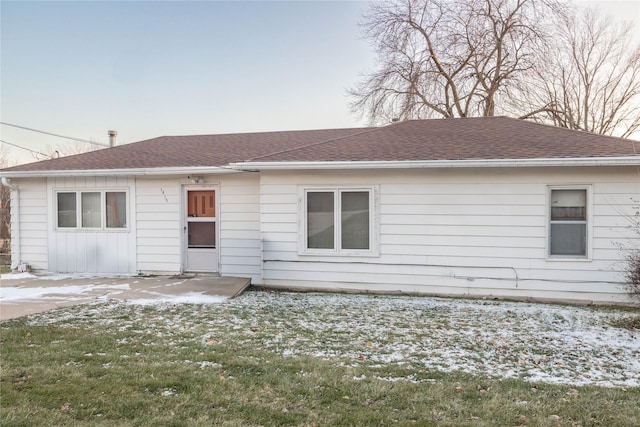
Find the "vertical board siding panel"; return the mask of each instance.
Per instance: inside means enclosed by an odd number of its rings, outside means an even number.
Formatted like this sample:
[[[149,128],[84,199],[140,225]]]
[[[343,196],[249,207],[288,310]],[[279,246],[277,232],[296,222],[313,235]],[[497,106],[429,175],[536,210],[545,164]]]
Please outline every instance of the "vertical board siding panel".
[[[80,272],[88,272],[90,273],[94,271],[86,269],[89,263],[87,259],[89,255],[87,248],[87,233],[76,233],[74,237],[74,241],[76,257],[75,258],[75,271]]]
[[[114,271],[110,262],[110,256],[108,236],[104,233],[100,233],[96,235],[96,248],[95,255],[99,271],[103,271],[114,272]]]
[[[98,237],[96,233],[88,234],[86,249],[89,255],[88,258],[90,260],[87,266],[86,270],[87,272],[96,273],[100,272],[99,264],[98,243]]]
[[[632,228],[619,225],[620,219],[628,213],[636,215],[640,201],[640,181],[634,168],[552,168],[416,170],[361,172],[263,172],[261,182],[265,285],[334,289],[338,283],[352,289],[370,289],[432,293],[437,289],[447,289],[447,283],[464,293],[518,297],[527,295],[565,298],[569,295],[579,300],[594,298],[607,302],[625,299],[619,287],[619,268],[611,268],[619,257],[613,250],[614,243],[626,239],[638,243],[638,236],[633,235]],[[291,181],[303,186],[335,186],[380,185],[380,257],[306,256],[297,253],[297,246],[285,231],[295,230],[295,241],[298,242],[298,185],[292,186]],[[590,228],[593,260],[549,260],[546,253],[548,226],[548,187],[583,184],[592,188],[591,208],[593,212]],[[498,277],[496,271],[510,272],[515,276],[511,282]],[[499,269],[469,271],[475,266]],[[358,267],[358,274],[343,269]],[[421,273],[427,267],[431,273]],[[391,270],[394,274],[380,274]]]
[[[51,219],[48,229],[49,243],[48,248],[49,270],[54,272],[75,273],[97,273],[102,274],[125,273],[135,273],[135,255],[130,249],[135,239],[135,224],[131,222],[135,216],[132,205],[134,192],[132,186],[134,182],[133,178],[125,177],[60,177],[48,179],[46,187],[45,199],[48,200],[47,214]],[[98,191],[123,190],[128,192],[129,197],[127,206],[128,222],[128,230],[85,230],[81,228],[74,230],[56,230],[57,219],[55,194],[56,190],[71,191]],[[120,268],[117,262],[111,262],[119,257],[125,259],[126,269]],[[80,203],[80,196],[76,202]],[[129,259],[133,257],[133,264]]]

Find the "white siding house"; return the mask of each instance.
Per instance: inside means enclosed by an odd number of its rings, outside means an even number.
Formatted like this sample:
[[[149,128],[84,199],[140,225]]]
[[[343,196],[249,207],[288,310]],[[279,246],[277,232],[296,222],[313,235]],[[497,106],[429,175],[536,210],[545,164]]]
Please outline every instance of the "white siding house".
[[[640,179],[636,168],[538,168],[458,169],[386,171],[335,174],[331,172],[273,172],[264,174],[262,180],[263,206],[262,225],[264,245],[264,285],[332,290],[400,292],[404,293],[460,295],[613,302],[626,298],[621,286],[623,265],[620,261],[620,247],[638,238],[633,223],[639,212]],[[300,251],[300,225],[301,191],[305,188],[364,188],[372,185],[377,193],[372,215],[379,238],[373,255],[309,254]],[[550,255],[550,192],[554,189],[585,189],[587,194],[587,254],[583,257]]]
[[[35,270],[68,273],[124,274],[167,274],[202,273],[249,277],[255,285],[292,289],[444,295],[614,303],[629,303],[623,288],[624,250],[640,245],[638,230],[640,218],[640,162],[633,141],[555,128],[507,118],[408,121],[378,128],[173,137],[163,137],[84,154],[1,170],[2,181],[12,189],[13,265],[28,263]]]

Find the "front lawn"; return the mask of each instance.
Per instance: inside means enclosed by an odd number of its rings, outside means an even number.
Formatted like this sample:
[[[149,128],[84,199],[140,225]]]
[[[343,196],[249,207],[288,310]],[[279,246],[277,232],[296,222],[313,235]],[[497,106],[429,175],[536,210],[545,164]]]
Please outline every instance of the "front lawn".
[[[238,298],[216,305],[130,305],[119,303],[100,303],[63,309],[1,324],[0,425],[284,425],[320,426],[353,425],[432,425],[623,426],[640,425],[640,332],[613,326],[638,312],[617,309],[451,299],[264,292],[248,292]]]

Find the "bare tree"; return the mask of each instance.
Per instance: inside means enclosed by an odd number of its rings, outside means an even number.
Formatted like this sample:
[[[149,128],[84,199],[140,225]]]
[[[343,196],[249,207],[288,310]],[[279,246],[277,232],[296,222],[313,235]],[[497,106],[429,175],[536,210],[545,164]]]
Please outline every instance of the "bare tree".
[[[627,137],[640,128],[640,41],[634,41],[632,24],[615,22],[596,9],[580,9],[572,13],[560,17],[554,50],[555,54],[541,58],[533,74],[534,87],[529,86],[525,94],[528,105],[538,104],[540,110],[528,115],[532,118],[564,127],[603,134]]]
[[[367,76],[358,86],[348,92],[354,99],[352,110],[366,115],[374,121],[386,121],[393,117],[404,118],[490,116],[497,113],[500,100],[507,102],[511,97],[509,93],[512,82],[521,80],[526,72],[534,67],[538,52],[547,46],[545,18],[556,5],[553,1],[529,0],[400,0],[374,4],[362,23],[366,37],[373,41],[380,63],[378,68]]]
[[[67,144],[59,144],[55,146],[48,146],[46,150],[50,158],[56,158],[69,156],[78,154],[82,154],[87,152],[94,151],[105,147],[101,144],[96,142],[95,144],[87,142],[86,143],[80,142],[73,143],[73,142],[69,140]]]
[[[10,198],[11,196],[10,189],[1,184],[0,183],[0,253],[3,253],[6,248],[1,244],[4,239],[10,239]],[[4,150],[0,149],[0,169],[7,167],[9,163],[7,154]]]

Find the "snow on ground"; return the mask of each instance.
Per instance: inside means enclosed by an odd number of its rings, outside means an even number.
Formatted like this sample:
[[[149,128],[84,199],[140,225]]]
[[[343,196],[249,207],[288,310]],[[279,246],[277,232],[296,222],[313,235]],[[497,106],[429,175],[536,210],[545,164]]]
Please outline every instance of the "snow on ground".
[[[204,293],[196,292],[186,292],[178,295],[170,295],[157,293],[154,298],[132,298],[125,300],[126,304],[133,305],[139,305],[143,306],[158,305],[160,306],[164,305],[197,304],[218,304],[226,301],[228,298],[224,296],[208,295]],[[148,292],[151,296],[154,293]]]
[[[81,302],[90,299],[97,299],[102,300],[117,299],[122,300],[129,304],[144,305],[161,305],[170,303],[181,304],[217,304],[225,301],[227,297],[208,295],[203,292],[184,292],[180,294],[161,292],[164,288],[168,289],[183,284],[183,281],[167,284],[160,287],[156,286],[157,291],[137,286],[140,282],[139,278],[124,276],[114,276],[113,279],[129,279],[130,283],[104,283],[105,276],[81,275],[62,275],[58,274],[44,275],[34,275],[27,272],[24,273],[3,274],[1,278],[2,282],[11,281],[8,286],[0,286],[0,302],[4,304],[18,304],[22,302],[69,301]],[[62,281],[66,279],[85,279],[83,284],[74,284],[64,283],[59,286],[26,286],[16,285],[14,281],[32,278],[44,281]],[[95,278],[96,284],[91,280]]]
[[[87,284],[85,285],[66,285],[53,287],[49,286],[45,287],[0,287],[0,301],[4,302],[15,301],[41,300],[51,298],[60,299],[63,295],[65,299],[74,300],[86,298],[87,293],[103,290],[115,293],[119,290],[130,290],[129,284],[113,285],[105,285]]]
[[[13,303],[29,301],[43,301],[49,299],[71,301],[83,300],[89,298],[114,299],[122,299],[128,304],[140,305],[185,304],[214,304],[226,301],[226,297],[209,295],[199,292],[187,292],[177,295],[171,295],[145,290],[141,290],[134,292],[128,292],[125,296],[125,291],[131,291],[130,284],[109,285],[88,284],[84,285],[71,285],[39,287],[0,287],[0,301],[4,303]]]
[[[0,275],[0,279],[4,281],[5,280],[16,280],[30,278],[35,278],[36,276],[28,272],[22,272],[20,273],[8,273]]]
[[[57,311],[29,318],[32,323],[89,328],[95,322],[112,325],[120,330],[133,330],[152,335],[149,345],[160,339],[170,339],[175,342],[194,341],[206,348],[213,343],[229,342],[260,348],[288,357],[310,355],[345,366],[368,367],[381,371],[378,379],[390,381],[434,381],[424,376],[433,371],[446,372],[459,371],[499,378],[522,378],[533,382],[624,387],[640,387],[640,332],[610,326],[612,321],[639,313],[604,307],[584,307],[477,300],[326,294],[306,294],[267,292],[248,292],[239,297],[214,306],[179,305],[175,300],[151,308],[118,304],[96,304]],[[121,316],[122,310],[135,311],[136,316]]]
[[[27,279],[34,279],[52,281],[58,281],[68,279],[79,279],[104,278],[104,275],[86,274],[38,274],[36,275],[30,272],[20,272],[16,273],[7,273],[0,275],[0,279],[3,281],[9,281]],[[131,277],[129,276],[112,276],[115,277]]]

